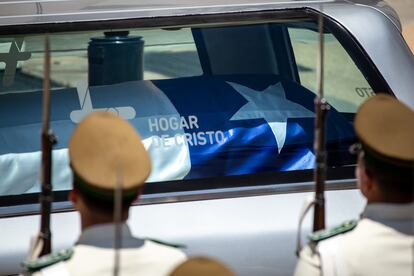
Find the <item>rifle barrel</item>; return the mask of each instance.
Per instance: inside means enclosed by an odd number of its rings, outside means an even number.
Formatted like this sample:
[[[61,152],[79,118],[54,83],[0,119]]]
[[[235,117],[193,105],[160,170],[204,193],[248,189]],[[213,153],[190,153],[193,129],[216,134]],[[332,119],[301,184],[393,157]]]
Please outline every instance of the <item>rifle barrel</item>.
[[[41,211],[41,216],[40,237],[43,242],[43,246],[40,255],[41,256],[51,253],[51,240],[50,219],[52,199],[52,186],[51,182],[52,176],[52,147],[54,142],[54,138],[49,129],[50,98],[50,62],[49,39],[46,35],[45,40],[44,76],[43,83],[43,122],[41,138],[42,148],[41,178],[41,193],[40,197]]]
[[[314,217],[313,230],[317,231],[325,228],[325,200],[324,196],[326,173],[326,159],[325,136],[325,126],[326,112],[330,108],[324,98],[324,21],[322,11],[319,16],[318,24],[319,34],[319,48],[317,72],[318,89],[318,93],[315,99],[315,109],[316,113],[315,118],[315,135],[314,150],[316,157],[316,163],[314,171],[315,191],[315,198]]]

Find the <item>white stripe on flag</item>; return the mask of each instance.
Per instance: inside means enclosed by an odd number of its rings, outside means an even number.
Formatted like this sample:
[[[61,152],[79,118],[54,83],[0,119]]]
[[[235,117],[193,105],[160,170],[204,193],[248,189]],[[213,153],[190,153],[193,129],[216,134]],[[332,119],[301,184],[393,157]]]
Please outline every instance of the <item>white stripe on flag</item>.
[[[168,126],[168,130],[162,129],[154,129],[150,124],[161,118],[165,121],[170,122],[172,117],[174,122],[179,121],[180,115],[167,96],[150,81],[135,81],[112,85],[96,87],[93,88],[99,96],[100,91],[109,90],[115,96],[119,93],[128,92],[136,97],[134,107],[127,107],[134,109],[136,114],[134,118],[128,118],[131,124],[133,124],[141,136],[144,144],[150,155],[152,164],[152,171],[147,181],[153,182],[183,179],[189,172],[191,168],[190,154],[187,143],[177,143],[174,137],[181,136],[185,134],[183,129]],[[0,195],[8,195],[39,192],[40,188],[39,181],[40,161],[41,151],[36,152],[20,153],[12,153],[0,155],[0,174],[2,178],[0,181]],[[53,167],[52,180],[53,190],[67,190],[71,188],[72,177],[70,170],[67,149],[61,149],[57,150],[53,150]],[[164,135],[169,137],[162,140],[169,146],[160,146],[154,144],[154,137],[163,137]],[[109,106],[105,108],[110,111],[114,108]],[[71,115],[67,114],[68,123]],[[94,111],[92,104],[90,112]],[[23,129],[27,126],[20,126]]]

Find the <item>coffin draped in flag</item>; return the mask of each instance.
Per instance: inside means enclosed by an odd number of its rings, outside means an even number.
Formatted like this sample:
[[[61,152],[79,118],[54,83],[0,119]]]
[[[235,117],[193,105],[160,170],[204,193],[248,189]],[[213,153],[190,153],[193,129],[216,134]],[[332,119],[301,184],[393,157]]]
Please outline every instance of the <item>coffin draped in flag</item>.
[[[67,146],[70,135],[77,123],[90,112],[98,110],[113,112],[130,121],[141,135],[144,145],[150,153],[153,169],[148,182],[199,178],[309,169],[313,168],[315,159],[313,152],[314,120],[314,94],[300,85],[272,75],[233,75],[229,76],[205,76],[153,81],[137,81],[105,86],[88,87],[82,82],[75,88],[53,90],[51,94],[51,126],[60,141],[53,151],[53,180],[54,190],[70,190],[71,182]],[[0,171],[2,176],[0,195],[37,192],[39,188],[41,109],[41,90],[23,93],[0,94]],[[339,112],[331,110],[328,116],[327,137],[330,163],[334,165],[344,165],[350,160],[346,150],[348,144],[355,139],[351,123]]]

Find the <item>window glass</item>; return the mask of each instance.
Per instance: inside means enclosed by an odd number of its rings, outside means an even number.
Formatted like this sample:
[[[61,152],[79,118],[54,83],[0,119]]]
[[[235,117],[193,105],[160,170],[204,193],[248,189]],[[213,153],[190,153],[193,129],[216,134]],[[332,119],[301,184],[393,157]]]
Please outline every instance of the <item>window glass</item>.
[[[294,29],[289,23],[275,23],[228,26],[144,30],[94,31],[55,34],[51,35],[51,127],[58,137],[58,142],[53,151],[53,190],[68,190],[72,186],[67,149],[68,140],[76,124],[90,112],[99,110],[113,112],[126,119],[138,130],[151,157],[153,171],[148,179],[150,183],[177,180],[208,179],[219,177],[308,170],[314,167],[315,157],[313,151],[315,66],[317,46],[317,33],[306,22],[296,24]],[[16,37],[0,37],[0,44],[0,122],[0,196],[39,192],[40,142],[44,35],[28,35]],[[354,160],[348,153],[347,147],[355,138],[351,121],[344,114],[355,110],[361,101],[355,87],[369,87],[362,75],[336,39],[327,32],[326,36],[327,54],[327,82],[328,98],[334,107],[328,115],[327,142],[329,166],[337,167],[353,164]]]
[[[375,93],[365,78],[346,51],[336,38],[330,32],[324,35],[325,60],[324,69],[324,81],[325,97],[330,104],[340,112],[355,113],[360,104]],[[289,28],[289,33],[294,51],[300,77],[301,84],[312,91],[316,91],[317,81],[317,59],[319,48],[319,34],[316,30],[301,28]]]

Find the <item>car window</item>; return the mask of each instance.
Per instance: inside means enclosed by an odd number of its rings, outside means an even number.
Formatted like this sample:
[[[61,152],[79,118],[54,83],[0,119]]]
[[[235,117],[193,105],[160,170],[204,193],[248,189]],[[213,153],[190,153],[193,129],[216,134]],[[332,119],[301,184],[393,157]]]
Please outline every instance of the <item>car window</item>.
[[[332,33],[324,33],[325,61],[324,66],[325,74],[324,81],[325,95],[326,99],[334,108],[340,112],[349,113],[355,113],[360,104],[375,93],[364,76],[355,64],[344,48],[334,36]],[[289,28],[289,33],[294,51],[300,77],[301,84],[312,91],[316,91],[317,65],[317,61],[315,57],[318,55],[319,47],[319,35],[315,30],[300,28]]]
[[[51,34],[51,127],[59,139],[53,151],[53,187],[56,192],[70,189],[72,176],[70,172],[67,147],[70,135],[76,125],[91,111],[113,112],[130,121],[140,134],[151,157],[152,169],[148,182],[170,185],[172,181],[184,182],[201,179],[218,187],[215,179],[222,177],[223,187],[231,176],[256,176],[278,173],[272,181],[285,179],[279,176],[284,173],[301,172],[313,169],[315,161],[313,150],[314,124],[315,68],[317,45],[316,22],[294,22],[203,26],[180,28],[144,29],[70,32]],[[0,195],[15,195],[39,192],[41,108],[44,51],[43,47],[44,35],[28,35],[1,37],[0,75],[0,170],[2,177],[0,184]],[[334,36],[327,29],[326,34],[327,63],[325,80],[328,99],[333,107],[327,118],[327,136],[328,162],[330,167],[341,167],[354,164],[355,160],[348,152],[348,146],[355,141],[352,120],[348,115],[354,112],[365,96],[359,97],[356,88],[371,89],[361,72]]]
[[[135,53],[136,62],[131,63],[135,70],[141,67],[144,79],[161,79],[201,75],[202,71],[190,28],[172,30],[130,30],[123,32],[108,32],[106,38],[118,38],[118,42],[127,37],[123,42],[130,45],[126,51],[107,48],[107,54],[102,59],[114,56],[114,60],[127,60],[132,48],[139,49],[141,40],[145,49],[140,57],[139,52]],[[13,92],[34,90],[42,88],[44,36],[40,35],[30,35],[15,37],[0,37],[0,53],[5,57],[0,64],[0,76],[2,80],[0,87],[0,92]],[[105,55],[99,51],[100,46],[104,47],[105,31],[93,32],[71,33],[55,34],[50,36],[52,57],[52,63],[51,78],[53,87],[75,87],[79,81],[88,81],[88,47],[93,39],[94,52],[89,65],[101,62],[99,55]],[[14,59],[18,61],[15,71],[13,64]],[[104,76],[108,78],[114,77],[111,72]],[[126,70],[122,74],[130,74],[133,72]],[[9,59],[8,65],[6,71],[6,63]],[[116,39],[111,42],[116,43]]]

